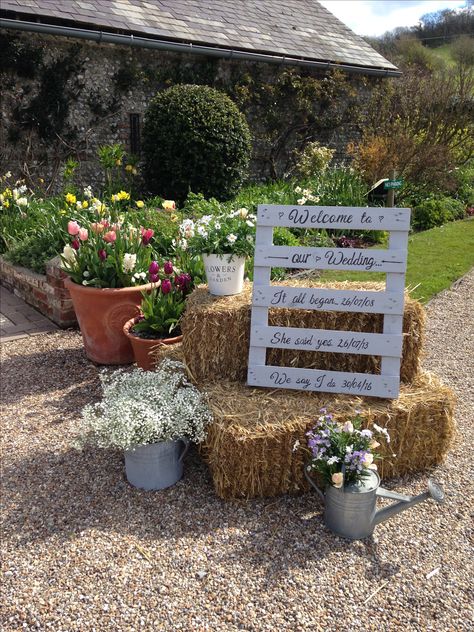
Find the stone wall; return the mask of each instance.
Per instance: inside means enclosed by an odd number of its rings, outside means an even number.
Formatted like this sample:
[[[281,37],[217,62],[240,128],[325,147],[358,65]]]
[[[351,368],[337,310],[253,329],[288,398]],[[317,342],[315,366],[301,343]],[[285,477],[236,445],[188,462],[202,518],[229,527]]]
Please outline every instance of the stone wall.
[[[0,257],[0,280],[2,285],[31,305],[62,328],[66,328],[78,324],[70,295],[64,286],[65,273],[59,268],[59,259],[55,258],[47,263],[45,275],[38,274],[22,267],[10,264]]]
[[[256,181],[281,176],[288,170],[290,152],[311,140],[319,140],[337,150],[336,160],[344,160],[346,144],[358,134],[358,115],[376,79],[339,73],[323,74],[315,70],[285,67],[264,63],[235,61],[90,42],[68,38],[2,30],[0,34],[1,43],[0,76],[2,88],[0,107],[0,173],[10,170],[16,176],[25,177],[30,185],[43,178],[50,193],[60,188],[65,159],[71,157],[79,163],[75,176],[78,183],[101,187],[102,176],[97,163],[97,147],[122,142],[127,152],[140,154],[140,132],[146,107],[157,91],[176,83],[199,83],[211,85],[228,93],[247,116],[254,138],[251,178]]]

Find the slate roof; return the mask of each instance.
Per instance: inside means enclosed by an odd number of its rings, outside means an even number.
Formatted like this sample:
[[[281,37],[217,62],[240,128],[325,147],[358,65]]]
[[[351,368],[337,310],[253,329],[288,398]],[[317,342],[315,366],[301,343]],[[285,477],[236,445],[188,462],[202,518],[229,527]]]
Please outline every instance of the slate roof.
[[[395,67],[315,0],[1,0],[0,5],[3,16],[8,11],[20,15],[21,19],[88,28],[152,37],[170,41],[209,45],[222,48],[345,64],[364,67],[395,70]]]

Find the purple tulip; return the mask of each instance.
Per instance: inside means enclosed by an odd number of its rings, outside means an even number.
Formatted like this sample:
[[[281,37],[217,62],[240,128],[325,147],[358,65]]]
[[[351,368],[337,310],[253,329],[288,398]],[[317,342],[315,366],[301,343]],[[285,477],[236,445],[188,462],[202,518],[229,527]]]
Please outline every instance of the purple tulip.
[[[80,242],[76,239],[71,242],[71,245],[74,250],[78,250],[80,247]]]
[[[157,274],[150,274],[149,276],[150,282],[155,283],[159,281],[159,275]]]
[[[171,261],[168,261],[164,263],[164,270],[165,274],[170,275],[173,273],[173,266]]]
[[[159,271],[160,268],[158,263],[156,261],[152,261],[149,267],[149,271],[150,275],[156,275]]]
[[[98,254],[99,258],[103,261],[107,258],[107,254],[105,250],[104,249],[100,249],[98,252]]]
[[[171,283],[169,280],[170,279],[163,279],[161,285],[161,289],[163,294],[167,294],[170,293],[172,288]]]

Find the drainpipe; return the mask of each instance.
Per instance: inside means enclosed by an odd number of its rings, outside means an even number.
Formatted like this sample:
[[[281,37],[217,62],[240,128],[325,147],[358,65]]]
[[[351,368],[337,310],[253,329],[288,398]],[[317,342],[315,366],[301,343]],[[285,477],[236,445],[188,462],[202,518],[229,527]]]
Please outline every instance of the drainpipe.
[[[324,70],[342,70],[348,73],[353,73],[384,77],[399,77],[402,73],[395,69],[376,68],[322,61],[316,61],[276,55],[255,53],[187,43],[181,43],[129,35],[122,35],[108,32],[86,29],[52,25],[9,19],[0,19],[0,28],[12,29],[73,38],[90,40],[100,43],[105,43],[153,49],[171,52],[186,53],[215,57],[260,62],[316,68]]]

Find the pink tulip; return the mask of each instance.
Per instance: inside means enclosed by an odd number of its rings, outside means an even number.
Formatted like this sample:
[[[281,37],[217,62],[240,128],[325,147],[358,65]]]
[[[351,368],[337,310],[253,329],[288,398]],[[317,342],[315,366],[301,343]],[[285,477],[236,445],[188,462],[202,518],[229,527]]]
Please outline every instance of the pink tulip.
[[[141,231],[142,237],[142,244],[147,246],[150,242],[155,232],[151,229],[143,229],[142,227]]]
[[[93,233],[94,232],[95,234],[99,234],[103,232],[105,228],[104,224],[102,223],[97,223],[93,222],[95,223],[91,223],[90,227]]]
[[[115,242],[117,237],[115,231],[111,231],[113,230],[106,232],[104,236],[104,241],[108,242],[106,243],[111,243]]]
[[[164,270],[165,274],[170,275],[173,273],[173,266],[171,261],[167,261],[164,265]]]
[[[68,224],[68,233],[72,236],[76,236],[79,232],[80,228],[79,224],[75,221],[69,221]]]
[[[88,238],[88,230],[84,228],[81,228],[79,231],[78,235],[80,240],[82,241],[86,241]]]
[[[161,290],[163,294],[168,294],[171,290],[172,289],[171,282],[170,283],[169,279],[163,279],[161,285]]]
[[[100,249],[98,252],[98,254],[99,258],[103,261],[107,258],[107,254],[105,250],[104,249]]]

